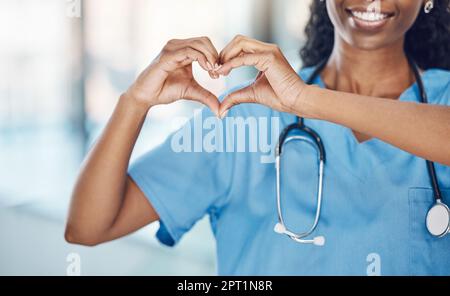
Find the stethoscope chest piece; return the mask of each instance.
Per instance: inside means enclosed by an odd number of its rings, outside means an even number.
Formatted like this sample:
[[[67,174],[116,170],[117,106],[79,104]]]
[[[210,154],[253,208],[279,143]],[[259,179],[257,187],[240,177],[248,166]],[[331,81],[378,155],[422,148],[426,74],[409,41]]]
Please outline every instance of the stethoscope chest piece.
[[[442,237],[449,233],[450,227],[450,211],[447,205],[438,200],[430,209],[427,214],[426,221],[426,225],[428,230],[433,236],[438,237]]]

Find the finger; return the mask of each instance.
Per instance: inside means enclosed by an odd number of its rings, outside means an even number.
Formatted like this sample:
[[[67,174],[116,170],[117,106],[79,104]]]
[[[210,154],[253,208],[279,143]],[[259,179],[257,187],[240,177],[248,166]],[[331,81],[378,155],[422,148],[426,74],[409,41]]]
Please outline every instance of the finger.
[[[260,41],[252,39],[242,36],[238,35],[224,48],[220,54],[220,60],[221,64],[223,64],[234,58],[238,56],[242,53],[254,53],[264,51],[269,48],[269,45]]]
[[[202,37],[201,36],[200,41],[204,43],[209,50],[209,52],[213,55],[214,61],[213,65],[215,68],[217,64],[218,67],[219,61],[219,54],[216,48],[210,39],[211,38],[206,37]]]
[[[219,59],[221,64],[223,64],[227,61],[225,61],[225,56],[242,41],[247,38],[248,37],[246,37],[242,35],[237,35],[223,48],[219,55]]]
[[[203,53],[207,59],[208,70],[210,71],[214,69],[219,57],[218,53],[211,41],[208,37],[199,37],[197,38],[193,38],[181,40],[174,39],[168,42],[167,48],[170,50],[176,50],[180,49],[184,47],[190,47],[198,51]]]
[[[208,71],[208,73],[211,79],[216,79],[215,73],[214,75],[211,71]]]
[[[227,76],[233,69],[238,68],[244,66],[253,66],[261,72],[266,72],[272,60],[272,55],[269,53],[255,53],[253,54],[243,54],[236,57],[223,64],[221,68],[216,71],[217,74]]]
[[[218,79],[221,77],[214,71],[210,71],[208,72],[211,79]]]
[[[199,102],[209,107],[212,112],[218,117],[219,115],[219,111],[220,103],[218,99],[214,94],[209,91],[205,89],[196,82],[193,82],[189,88],[187,89],[184,97],[187,99]]]
[[[197,61],[202,68],[206,71],[208,71],[207,59],[204,54],[194,49],[189,47],[185,47],[185,48],[180,49],[170,53],[168,56],[168,59],[175,62],[176,64],[176,68],[180,67],[184,67],[196,61]],[[171,69],[174,70],[176,69]]]
[[[244,103],[256,103],[254,90],[253,85],[248,86],[236,91],[231,93],[226,96],[220,105],[219,113],[219,117],[221,118],[225,117],[228,112],[228,110],[232,108],[234,106]]]
[[[214,70],[216,63],[217,65],[218,59],[218,54],[216,50],[209,39],[210,38],[203,37],[202,38],[191,40],[193,41],[189,42],[189,46],[205,54],[209,64],[208,65],[209,71]]]

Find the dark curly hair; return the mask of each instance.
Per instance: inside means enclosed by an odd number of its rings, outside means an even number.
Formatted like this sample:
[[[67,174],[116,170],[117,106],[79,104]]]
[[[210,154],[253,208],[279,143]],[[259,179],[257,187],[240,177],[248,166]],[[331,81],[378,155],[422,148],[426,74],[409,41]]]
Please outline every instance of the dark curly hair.
[[[427,15],[422,9],[417,19],[406,35],[405,42],[405,52],[424,70],[431,68],[438,68],[450,70],[450,0],[435,0],[434,9]],[[311,16],[307,24],[305,31],[307,38],[306,43],[300,52],[304,67],[316,66],[330,56],[334,45],[334,27],[328,15],[325,1],[314,0],[311,6]]]

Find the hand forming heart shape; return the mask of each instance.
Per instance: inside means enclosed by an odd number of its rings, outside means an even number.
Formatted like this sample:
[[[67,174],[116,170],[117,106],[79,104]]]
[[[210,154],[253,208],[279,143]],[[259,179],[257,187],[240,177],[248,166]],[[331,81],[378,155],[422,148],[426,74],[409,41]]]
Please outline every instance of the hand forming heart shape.
[[[149,108],[154,105],[171,103],[181,98],[198,101],[208,106],[216,115],[221,117],[225,116],[228,110],[234,106],[243,103],[258,103],[283,112],[292,111],[304,88],[305,84],[289,64],[279,48],[275,45],[262,42],[239,35],[234,38],[219,54],[208,37],[169,41],[160,54],[140,76],[127,92],[139,101],[147,104]],[[192,74],[192,64],[196,60],[201,67],[210,74],[211,78],[216,79],[221,75],[227,76],[233,69],[244,66],[254,66],[259,72],[254,82],[250,85],[226,96],[221,104],[216,96],[198,84]]]

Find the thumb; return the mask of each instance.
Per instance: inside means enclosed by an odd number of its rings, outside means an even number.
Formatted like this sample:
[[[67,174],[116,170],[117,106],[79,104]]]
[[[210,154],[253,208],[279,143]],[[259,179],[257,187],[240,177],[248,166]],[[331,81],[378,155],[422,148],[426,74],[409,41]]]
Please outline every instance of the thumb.
[[[249,86],[248,86],[236,91],[231,93],[226,96],[220,105],[219,113],[219,117],[221,118],[225,117],[229,109],[230,109],[234,106],[244,103],[252,103],[256,102],[254,92],[253,84]]]
[[[186,90],[185,97],[187,99],[199,102],[205,105],[218,117],[219,117],[219,111],[220,103],[217,97],[212,93],[201,86],[197,83],[195,83],[192,85]]]

